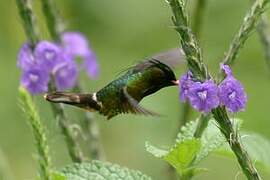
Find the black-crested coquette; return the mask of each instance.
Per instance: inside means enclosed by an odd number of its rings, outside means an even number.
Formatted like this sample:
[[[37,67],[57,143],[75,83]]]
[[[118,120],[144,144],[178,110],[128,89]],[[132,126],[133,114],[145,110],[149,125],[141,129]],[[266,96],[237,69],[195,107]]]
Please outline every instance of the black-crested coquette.
[[[44,96],[46,100],[55,103],[62,103],[71,105],[85,109],[91,111],[97,111],[101,114],[105,116],[109,119],[119,114],[124,113],[128,113],[148,115],[157,115],[157,114],[146,109],[139,105],[139,103],[143,98],[156,92],[163,88],[178,85],[178,80],[177,80],[173,71],[168,65],[163,62],[156,59],[151,58],[151,59],[141,62],[134,66],[128,69],[123,75],[118,78],[114,80],[98,91],[94,93],[81,93],[59,92],[55,92],[49,93]]]

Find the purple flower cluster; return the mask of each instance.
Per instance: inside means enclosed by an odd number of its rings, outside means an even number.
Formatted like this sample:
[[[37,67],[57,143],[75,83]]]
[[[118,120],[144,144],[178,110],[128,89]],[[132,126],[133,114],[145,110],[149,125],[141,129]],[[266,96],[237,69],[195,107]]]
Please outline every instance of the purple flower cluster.
[[[51,42],[47,41],[40,41],[33,50],[27,42],[21,48],[18,54],[18,58],[17,63],[18,67],[22,70],[21,85],[28,89],[32,94],[36,94],[43,93],[48,91],[48,84],[50,80],[54,82],[56,86],[57,90],[62,90],[74,87],[77,81],[78,71],[84,69],[87,73],[89,77],[94,78],[98,77],[99,71],[99,67],[97,63],[95,55],[89,46],[87,39],[82,34],[75,32],[66,32],[62,34],[60,43]],[[77,58],[81,58],[84,61],[77,66],[76,60]]]
[[[226,73],[226,77],[218,86],[212,80],[208,80],[204,82],[194,82],[192,79],[192,74],[193,73],[189,72],[183,75],[180,79],[179,87],[180,89],[180,100],[183,102],[189,101],[192,107],[201,112],[205,112],[206,113],[210,112],[214,108],[220,105],[224,105],[230,112],[237,112],[244,109],[247,101],[247,97],[243,87],[241,83],[233,77],[231,69],[228,65],[221,65],[221,69]]]

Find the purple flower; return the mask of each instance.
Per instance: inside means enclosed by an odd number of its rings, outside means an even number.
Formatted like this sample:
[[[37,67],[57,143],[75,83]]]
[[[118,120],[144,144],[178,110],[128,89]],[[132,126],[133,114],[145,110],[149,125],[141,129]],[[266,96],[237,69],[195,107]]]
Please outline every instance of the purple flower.
[[[188,95],[188,91],[190,86],[193,82],[191,78],[192,75],[190,71],[187,72],[187,73],[181,76],[179,84],[180,94],[180,100],[183,102],[187,102],[185,101],[189,98],[187,97]]]
[[[38,68],[34,68],[24,71],[21,77],[21,85],[26,88],[29,92],[33,94],[37,94],[47,92],[48,89],[49,75],[47,72],[42,70]]]
[[[192,107],[198,110],[198,111],[207,113],[211,111],[212,109],[217,107],[219,104],[218,92],[218,88],[216,84],[211,80],[208,80],[202,83],[200,82],[195,82],[191,84],[189,89],[188,92],[188,98]]]
[[[221,65],[222,70],[224,70],[224,71],[227,76],[221,83],[219,86],[219,94],[220,102],[227,107],[228,110],[232,112],[237,112],[244,109],[247,101],[247,97],[243,87],[241,83],[236,79],[233,77],[232,72],[229,66],[227,65]]]
[[[34,52],[35,57],[37,62],[44,70],[51,71],[59,60],[61,58],[63,51],[57,44],[51,42],[45,41],[40,41],[37,45]]]
[[[68,55],[64,54],[63,55],[60,61],[55,65],[55,66],[52,72],[53,76],[54,74],[55,81],[54,81],[58,90],[64,90],[68,88],[74,87],[77,81],[78,70],[76,64]]]
[[[32,50],[29,43],[24,43],[19,51],[17,59],[17,66],[23,70],[27,70],[34,66],[36,62],[35,61],[34,54],[33,56]]]
[[[98,78],[99,72],[99,64],[97,63],[95,54],[92,52],[90,53],[86,56],[84,61],[82,65],[82,68],[85,69],[89,77],[93,78],[94,79]]]
[[[89,46],[87,38],[85,36],[78,32],[66,32],[62,34],[61,38],[63,45],[65,49],[70,55],[75,56],[79,56],[83,57],[87,55],[89,51]]]
[[[89,46],[87,38],[80,33],[76,32],[66,32],[64,33],[63,33],[61,38],[62,40],[63,46],[66,52],[67,53],[74,59],[76,59],[78,57],[82,58],[84,61],[81,66],[82,66],[82,69],[85,69],[89,77],[93,78],[97,78],[97,77],[99,74],[99,66],[97,62],[96,57],[94,53]]]

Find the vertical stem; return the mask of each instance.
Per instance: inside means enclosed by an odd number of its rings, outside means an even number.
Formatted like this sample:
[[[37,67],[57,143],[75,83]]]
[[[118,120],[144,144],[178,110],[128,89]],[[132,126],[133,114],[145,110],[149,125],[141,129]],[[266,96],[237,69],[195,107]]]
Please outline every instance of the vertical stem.
[[[195,138],[201,138],[202,135],[204,131],[208,125],[208,123],[210,119],[211,115],[209,114],[201,114],[198,120],[198,122],[194,135]]]
[[[16,2],[20,17],[21,18],[25,33],[27,36],[30,44],[33,49],[34,47],[38,41],[38,32],[36,27],[35,20],[32,9],[31,0],[16,0]]]
[[[43,180],[49,180],[51,179],[50,175],[51,163],[49,156],[49,150],[48,143],[46,138],[45,131],[43,124],[41,122],[40,117],[34,104],[31,95],[25,89],[21,87],[19,90],[20,97],[21,103],[21,107],[26,115],[27,117],[28,122],[31,127],[34,136],[37,152],[38,150],[38,157],[40,169],[40,178]]]
[[[60,41],[60,36],[59,36],[62,30],[61,29],[61,23],[60,18],[55,18],[58,17],[58,13],[56,8],[52,8],[56,5],[53,5],[51,0],[41,0],[42,5],[42,9],[45,17],[46,19],[47,26],[50,34],[53,40],[58,41]]]
[[[86,112],[85,115],[84,123],[85,123],[88,136],[88,141],[89,139],[88,146],[90,154],[91,158],[91,159],[104,160],[105,158],[103,150],[102,145],[100,142],[100,133],[98,125],[96,120],[94,119],[93,114],[92,112]]]
[[[90,154],[92,159],[103,159],[104,155],[101,143],[100,144],[99,132],[99,128],[97,123],[95,119],[91,116],[89,112],[85,112],[84,124],[85,124],[87,128],[86,129],[88,136],[88,140],[89,140],[88,144]],[[55,6],[56,5],[53,5],[51,0],[41,0],[43,12],[46,19],[47,25],[48,28],[51,36],[55,41],[59,41],[60,39],[61,33],[63,30],[62,21],[59,15]],[[80,92],[82,92],[82,89],[78,83],[76,87],[76,89]]]
[[[229,65],[233,64],[241,48],[244,44],[245,42],[248,38],[251,33],[254,29],[258,21],[261,17],[261,15],[264,11],[266,6],[269,2],[269,0],[256,0],[253,4],[251,8],[246,15],[242,24],[238,32],[235,36],[233,40],[230,45],[229,49],[223,61],[224,64],[228,64]]]
[[[19,12],[19,14],[23,23],[23,26],[27,37],[33,49],[36,45],[38,43],[38,39],[37,26],[34,21],[35,17],[32,10],[32,5],[30,0],[16,0],[17,5]],[[82,153],[78,152],[73,152],[76,150],[80,151],[78,147],[74,148],[74,146],[78,146],[74,139],[72,135],[70,130],[68,130],[68,123],[64,113],[64,110],[58,105],[52,105],[53,112],[55,113],[54,115],[59,118],[60,126],[65,137],[66,141],[69,152],[72,159],[77,162],[81,162],[81,156],[75,157],[75,155],[79,155]],[[52,85],[50,88],[53,90]],[[69,145],[72,144],[70,148]]]
[[[176,27],[176,31],[179,33],[181,41],[181,45],[187,57],[188,64],[189,69],[198,80],[203,80],[209,77],[209,75],[200,55],[200,49],[190,30],[188,26],[187,19],[187,15],[185,11],[185,4],[184,0],[167,0],[172,10],[173,14],[173,22]],[[211,111],[214,117],[221,128],[221,131],[227,140],[230,146],[237,158],[242,170],[246,176],[250,180],[259,180],[261,179],[249,156],[240,143],[239,138],[237,134],[234,130],[230,120],[229,119],[226,111],[224,107],[219,107]],[[239,32],[236,37],[232,43],[229,53],[226,57],[230,57],[224,62],[227,63],[231,63],[234,59],[240,48],[244,43],[261,13],[266,5],[270,1],[266,0],[257,0],[253,5],[251,9],[245,17],[244,22],[241,27]]]
[[[84,159],[82,151],[77,141],[76,142],[76,137],[74,137],[74,134],[71,129],[69,120],[66,116],[63,106],[61,104],[57,104],[51,103],[51,106],[53,114],[55,118],[59,124],[60,128],[65,140],[69,154],[73,162],[82,162]],[[56,89],[53,83],[51,82],[49,85],[49,91],[51,92],[56,91]]]
[[[265,58],[269,71],[270,69],[270,28],[269,30],[270,26],[266,14],[263,14],[257,28],[258,33],[263,47],[265,52]]]
[[[246,176],[249,180],[261,180],[261,179],[249,156],[247,152],[244,148],[240,141],[240,137],[234,129],[232,123],[229,118],[224,107],[219,107],[211,111],[212,112],[214,117],[218,123],[220,127],[221,132],[222,132],[231,148],[237,158],[242,170]]]
[[[193,31],[198,40],[199,38],[200,40],[200,34],[202,26],[202,22],[205,10],[206,2],[206,0],[197,0],[194,12]],[[189,117],[192,110],[189,104],[188,103],[184,103],[182,112],[182,116],[180,118],[180,124],[178,130],[179,131],[183,125],[187,122]],[[199,126],[198,128],[200,128]]]
[[[61,130],[61,131],[64,136],[68,151],[71,158],[73,162],[82,162],[84,158],[79,145],[76,140],[73,134],[68,120],[64,112],[63,106],[62,108],[61,105],[57,104],[51,104],[52,109],[55,119],[57,119],[59,123]]]

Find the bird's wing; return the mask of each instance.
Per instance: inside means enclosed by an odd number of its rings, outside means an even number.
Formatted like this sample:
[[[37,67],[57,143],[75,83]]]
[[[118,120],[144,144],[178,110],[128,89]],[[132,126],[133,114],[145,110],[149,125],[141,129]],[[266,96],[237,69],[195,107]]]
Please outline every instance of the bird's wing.
[[[139,102],[130,95],[127,90],[127,87],[124,87],[123,89],[123,93],[126,99],[127,99],[128,104],[129,105],[125,106],[124,111],[126,112],[130,112],[136,114],[140,114],[148,116],[160,116],[159,114],[146,109],[139,105]]]
[[[174,48],[169,50],[161,52],[160,52],[154,55],[150,56],[149,60],[150,59],[156,59],[162,62],[172,68],[180,67],[179,66],[179,65],[184,63],[185,61],[185,55],[182,49],[180,48]]]
[[[165,64],[171,68],[174,69],[178,67],[185,62],[185,55],[182,49],[180,48],[173,48],[166,51],[160,52],[158,53],[145,58],[144,59],[140,61],[136,61],[135,65],[131,65],[130,67],[124,69],[118,73],[117,73],[116,77],[118,77],[123,74],[129,71],[130,70],[135,69],[133,70],[139,69],[146,68],[152,65],[153,64],[149,62],[152,60],[157,60]]]

